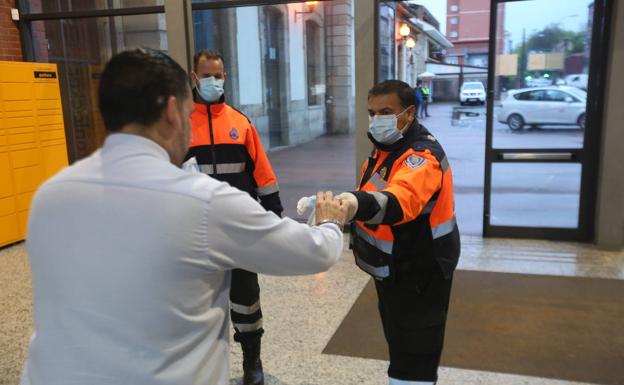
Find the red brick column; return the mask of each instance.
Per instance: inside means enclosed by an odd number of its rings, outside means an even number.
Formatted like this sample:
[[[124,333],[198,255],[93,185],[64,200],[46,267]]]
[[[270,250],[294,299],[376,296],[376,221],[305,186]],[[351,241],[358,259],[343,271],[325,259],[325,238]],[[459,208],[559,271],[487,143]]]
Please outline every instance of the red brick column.
[[[16,8],[15,0],[0,0],[0,61],[23,61],[22,49],[21,44],[19,31],[17,25],[18,24],[11,19],[11,8]]]

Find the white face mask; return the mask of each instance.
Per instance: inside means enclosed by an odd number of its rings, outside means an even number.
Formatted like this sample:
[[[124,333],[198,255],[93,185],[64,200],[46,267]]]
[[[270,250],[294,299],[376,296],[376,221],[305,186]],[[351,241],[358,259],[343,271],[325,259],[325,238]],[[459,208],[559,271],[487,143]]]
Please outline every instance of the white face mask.
[[[392,114],[388,115],[376,115],[369,118],[369,130],[368,130],[375,140],[380,143],[389,145],[394,143],[403,138],[402,132],[409,124],[408,122],[406,126],[399,130],[397,126],[398,116],[402,115],[408,109],[406,109],[397,115]]]
[[[218,101],[224,93],[223,84],[224,86],[224,79],[217,79],[213,76],[208,77],[200,79],[199,84],[198,91],[201,97],[207,102],[212,103]]]

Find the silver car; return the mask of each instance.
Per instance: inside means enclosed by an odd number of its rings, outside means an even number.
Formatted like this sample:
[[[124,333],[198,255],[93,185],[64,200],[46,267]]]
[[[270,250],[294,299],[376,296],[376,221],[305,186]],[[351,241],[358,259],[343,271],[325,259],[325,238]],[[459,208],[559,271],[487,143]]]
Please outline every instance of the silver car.
[[[586,106],[587,92],[574,87],[562,86],[528,88],[508,91],[501,101],[501,108],[498,115],[498,121],[507,124],[511,130],[521,130],[524,126],[557,125],[566,125],[577,126],[584,130],[586,117]]]

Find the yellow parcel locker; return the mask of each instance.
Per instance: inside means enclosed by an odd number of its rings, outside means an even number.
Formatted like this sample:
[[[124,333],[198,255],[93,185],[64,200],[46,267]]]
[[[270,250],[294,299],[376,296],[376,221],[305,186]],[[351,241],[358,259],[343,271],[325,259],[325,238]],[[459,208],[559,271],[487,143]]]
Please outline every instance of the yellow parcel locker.
[[[43,182],[68,164],[60,91],[56,64],[40,63],[0,62],[0,247],[24,239],[26,233],[30,204],[35,191]]]

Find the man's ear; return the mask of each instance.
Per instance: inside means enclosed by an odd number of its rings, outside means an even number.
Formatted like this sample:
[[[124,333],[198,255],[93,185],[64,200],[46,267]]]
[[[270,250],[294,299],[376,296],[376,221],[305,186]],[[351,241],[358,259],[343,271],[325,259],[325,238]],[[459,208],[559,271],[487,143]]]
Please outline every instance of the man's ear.
[[[181,117],[177,99],[175,96],[171,96],[166,100],[165,115],[166,120],[169,124],[175,126],[179,125]]]
[[[191,82],[193,87],[195,87],[199,82],[199,78],[197,74],[193,71],[191,71]]]

